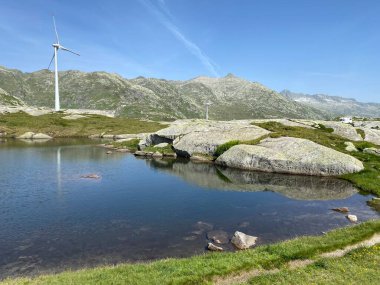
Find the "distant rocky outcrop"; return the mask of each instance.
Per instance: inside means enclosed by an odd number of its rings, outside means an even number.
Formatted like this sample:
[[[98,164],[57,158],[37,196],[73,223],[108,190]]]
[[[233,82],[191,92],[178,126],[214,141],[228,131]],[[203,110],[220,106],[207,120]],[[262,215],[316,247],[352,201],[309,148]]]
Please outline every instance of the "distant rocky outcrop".
[[[311,95],[302,93],[298,93],[292,92],[288,90],[285,90],[279,93],[283,94],[282,95],[300,104],[314,108],[335,116],[340,116],[344,115],[364,117],[372,117],[376,118],[380,117],[380,103],[364,103],[356,101],[355,99],[345,98],[337,96],[331,96],[323,94],[319,94]]]
[[[283,137],[279,138],[268,138],[262,141],[257,145],[237,145],[232,147],[217,159],[215,163],[225,166],[249,170],[283,173],[311,175],[326,176],[332,176],[358,172],[364,169],[363,163],[353,157],[304,139],[288,137]]]

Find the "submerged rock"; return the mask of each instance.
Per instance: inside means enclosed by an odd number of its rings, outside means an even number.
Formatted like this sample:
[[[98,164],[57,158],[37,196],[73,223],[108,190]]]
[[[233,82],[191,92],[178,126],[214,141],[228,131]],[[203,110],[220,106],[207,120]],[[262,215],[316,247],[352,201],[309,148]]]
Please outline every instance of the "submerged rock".
[[[86,175],[82,175],[81,178],[92,179],[100,179],[101,177],[100,175],[96,174],[84,174]]]
[[[163,156],[163,154],[157,151],[153,153],[152,157],[157,158],[162,158]]]
[[[207,248],[211,251],[223,251],[225,250],[221,247],[217,246],[212,243],[208,243],[208,244]]]
[[[209,231],[207,234],[207,239],[208,239],[218,244],[225,244],[229,242],[229,240],[228,233],[224,231],[220,230],[212,230],[214,231]]]
[[[198,221],[193,227],[197,230],[204,232],[205,231],[209,231],[213,229],[213,225],[209,223],[201,221]]]
[[[216,160],[217,164],[241,169],[271,172],[325,176],[332,176],[350,173],[358,172],[364,169],[362,162],[351,156],[320,145],[308,140],[304,139],[289,137],[282,137],[278,138],[267,138],[257,145],[236,145],[229,149]]]
[[[331,210],[342,213],[347,213],[349,212],[349,208],[347,207],[340,207],[338,208],[334,208]]]
[[[236,248],[241,249],[247,249],[255,245],[256,243],[257,237],[248,235],[238,231],[237,230],[234,234],[234,235],[231,240],[231,242]]]

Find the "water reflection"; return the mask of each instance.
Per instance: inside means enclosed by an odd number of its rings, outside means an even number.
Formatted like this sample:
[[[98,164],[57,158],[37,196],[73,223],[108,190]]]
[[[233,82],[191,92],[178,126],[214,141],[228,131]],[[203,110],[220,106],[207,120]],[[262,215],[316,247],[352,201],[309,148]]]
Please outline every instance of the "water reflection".
[[[270,191],[280,193],[289,198],[300,200],[331,200],[348,198],[359,191],[349,182],[339,179],[323,177],[277,174],[261,172],[245,171],[229,168],[224,168],[210,164],[193,163],[185,160],[153,160],[147,160],[147,164],[154,168],[169,172],[178,176],[191,183],[207,188],[224,190],[245,191],[255,192],[256,191]]]

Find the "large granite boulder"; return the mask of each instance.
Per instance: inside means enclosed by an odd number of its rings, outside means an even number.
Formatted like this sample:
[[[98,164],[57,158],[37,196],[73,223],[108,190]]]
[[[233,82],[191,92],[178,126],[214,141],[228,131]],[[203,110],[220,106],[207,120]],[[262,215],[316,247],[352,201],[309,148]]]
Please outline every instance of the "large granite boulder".
[[[218,146],[233,140],[245,141],[254,140],[259,138],[270,133],[270,132],[262,128],[255,126],[249,125],[241,126],[234,126],[234,128],[229,129],[208,131],[198,132],[192,132],[184,136],[180,139],[175,140],[173,146],[176,153],[180,156],[189,157],[196,153],[200,153],[204,154],[213,155],[215,151]]]
[[[52,137],[46,134],[41,133],[37,133],[37,134],[33,132],[27,132],[17,137],[17,139],[24,139],[43,140],[47,140],[52,139]]]
[[[363,128],[362,129],[365,133],[365,141],[367,141],[375,144],[380,145],[380,131],[379,129],[375,129]]]
[[[268,138],[262,141],[257,145],[235,145],[219,157],[216,161],[217,164],[242,169],[263,171],[270,172],[298,174],[325,176],[331,176],[344,174],[358,172],[364,169],[362,162],[353,157],[304,139],[289,137],[283,137],[279,138]]]
[[[316,121],[316,123],[321,124],[328,128],[332,128],[334,130],[333,133],[347,139],[354,141],[362,141],[363,139],[360,134],[357,133],[356,128],[349,124],[341,123],[343,122],[327,121]]]

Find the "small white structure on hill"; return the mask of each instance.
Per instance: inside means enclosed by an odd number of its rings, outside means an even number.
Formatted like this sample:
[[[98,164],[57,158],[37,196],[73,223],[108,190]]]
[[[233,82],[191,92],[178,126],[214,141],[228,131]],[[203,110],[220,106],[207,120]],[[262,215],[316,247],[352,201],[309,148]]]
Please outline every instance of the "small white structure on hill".
[[[348,124],[352,124],[353,122],[352,117],[341,117],[340,120],[340,122]]]

